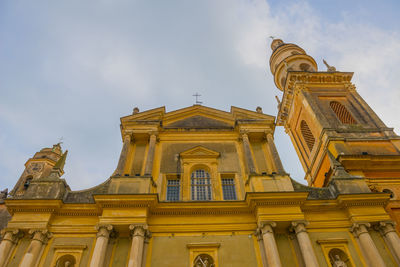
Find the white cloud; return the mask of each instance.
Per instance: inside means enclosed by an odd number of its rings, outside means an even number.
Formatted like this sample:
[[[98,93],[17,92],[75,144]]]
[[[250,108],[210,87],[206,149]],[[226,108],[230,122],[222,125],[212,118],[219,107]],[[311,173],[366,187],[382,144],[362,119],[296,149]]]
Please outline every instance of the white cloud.
[[[277,6],[262,0],[209,1],[173,1],[153,3],[149,1],[105,1],[93,3],[73,2],[54,3],[50,1],[10,5],[0,11],[5,23],[0,26],[4,49],[0,53],[0,71],[5,75],[0,87],[0,123],[8,128],[0,135],[0,170],[3,176],[0,187],[12,187],[22,171],[24,162],[36,151],[45,146],[51,146],[62,135],[65,139],[64,147],[70,150],[65,177],[73,189],[81,189],[103,182],[113,171],[117,163],[121,145],[119,130],[119,117],[128,115],[136,105],[143,110],[165,105],[169,111],[193,104],[193,92],[200,91],[205,105],[226,110],[232,105],[253,109],[261,105],[266,113],[276,115],[275,94],[282,94],[275,88],[268,66],[270,52],[268,36],[272,35],[301,46],[320,63],[325,58],[340,71],[355,71],[354,80],[360,93],[384,121],[390,126],[400,127],[398,118],[400,94],[396,87],[400,80],[397,70],[400,63],[400,32],[371,24],[361,18],[355,19],[344,11],[340,21],[330,20],[305,0]],[[303,174],[296,155],[287,136],[278,128],[276,141],[287,170],[301,181]]]

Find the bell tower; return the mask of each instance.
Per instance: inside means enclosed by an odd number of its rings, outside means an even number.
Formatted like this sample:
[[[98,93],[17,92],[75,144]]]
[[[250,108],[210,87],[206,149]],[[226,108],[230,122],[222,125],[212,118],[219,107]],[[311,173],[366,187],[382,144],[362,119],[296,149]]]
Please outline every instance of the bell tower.
[[[332,167],[329,158],[330,153],[342,165],[347,172],[353,176],[364,177],[371,190],[379,192],[390,192],[394,199],[400,198],[400,138],[394,132],[392,128],[388,128],[357,92],[355,85],[351,83],[353,72],[339,72],[324,60],[327,69],[319,72],[315,60],[297,45],[285,43],[279,39],[274,39],[271,45],[272,53],[270,60],[270,69],[274,77],[275,84],[279,90],[283,91],[283,95],[278,107],[277,125],[284,126],[292,141],[306,174],[305,178],[310,186],[322,187],[328,184],[332,175]]]
[[[25,169],[13,189],[10,193],[11,196],[18,197],[23,196],[30,185],[32,181],[38,180],[38,179],[49,176],[53,168],[60,159],[66,152],[63,154],[60,143],[59,143],[50,148],[43,148],[25,163]],[[63,172],[64,173],[62,165],[60,171],[62,176]]]

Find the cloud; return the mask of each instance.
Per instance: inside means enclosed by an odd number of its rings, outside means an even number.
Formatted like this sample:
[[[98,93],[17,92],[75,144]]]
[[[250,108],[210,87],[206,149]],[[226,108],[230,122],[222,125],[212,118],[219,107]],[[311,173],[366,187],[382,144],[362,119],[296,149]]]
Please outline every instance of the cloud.
[[[130,114],[135,105],[144,110],[166,105],[168,111],[192,105],[194,101],[192,94],[198,90],[205,105],[226,110],[232,105],[254,110],[256,106],[262,106],[265,113],[276,115],[275,94],[282,94],[275,87],[268,66],[270,52],[268,36],[273,35],[301,46],[320,63],[324,57],[339,70],[355,72],[354,80],[360,93],[384,121],[390,126],[400,127],[396,116],[400,111],[397,105],[400,95],[396,86],[400,81],[396,71],[400,62],[399,48],[400,40],[398,29],[371,24],[365,19],[339,12],[340,20],[330,18],[318,5],[303,1],[271,4],[262,0],[178,1],[76,1],[60,2],[46,1],[2,3],[0,7],[0,36],[3,41],[0,53],[0,70],[4,79],[0,85],[0,152],[1,187],[12,187],[22,172],[25,161],[37,151],[58,141],[61,136],[65,138],[64,148],[69,149],[65,178],[74,190],[81,189],[101,183],[112,173],[117,163],[121,147],[119,128],[119,117]],[[276,143],[287,170],[297,179],[302,181],[304,174],[287,135],[279,127],[276,134]]]

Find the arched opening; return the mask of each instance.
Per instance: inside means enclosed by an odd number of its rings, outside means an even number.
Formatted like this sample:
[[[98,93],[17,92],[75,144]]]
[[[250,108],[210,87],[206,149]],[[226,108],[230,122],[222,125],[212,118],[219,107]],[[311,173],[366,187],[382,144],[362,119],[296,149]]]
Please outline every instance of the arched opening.
[[[206,254],[200,254],[195,258],[193,266],[196,267],[213,267],[215,266],[213,258],[210,255]]]
[[[391,194],[390,195],[391,200],[392,199],[396,196],[395,195],[392,190],[388,189],[383,189],[382,192],[385,193]]]
[[[309,64],[305,63],[301,63],[299,66],[302,71],[309,71],[311,67]]]
[[[206,201],[212,199],[211,180],[210,175],[206,170],[202,169],[195,169],[191,174],[191,199],[194,200]]]
[[[69,254],[68,254],[60,257],[57,261],[55,267],[75,267],[76,263],[76,261],[75,257]]]
[[[24,189],[26,190],[29,186],[32,180],[33,180],[33,176],[31,175],[30,175],[26,177],[24,184]]]
[[[352,263],[351,263],[350,259],[347,255],[343,250],[336,248],[334,248],[330,250],[328,255],[330,260],[331,266],[336,267],[353,267]]]
[[[303,120],[302,120],[300,124],[300,127],[303,138],[306,143],[307,147],[308,147],[310,152],[312,151],[315,141],[315,139],[307,123]]]
[[[333,110],[339,120],[344,124],[356,124],[356,122],[355,120],[347,109],[344,105],[336,101],[331,101],[330,104],[331,109]]]

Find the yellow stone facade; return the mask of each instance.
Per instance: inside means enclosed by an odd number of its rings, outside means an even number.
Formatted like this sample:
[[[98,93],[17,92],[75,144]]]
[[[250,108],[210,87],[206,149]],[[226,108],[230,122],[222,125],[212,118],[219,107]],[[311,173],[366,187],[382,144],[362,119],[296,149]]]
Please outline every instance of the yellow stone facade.
[[[122,151],[116,169],[110,178],[96,187],[79,191],[71,191],[66,181],[62,178],[67,152],[63,152],[59,144],[42,150],[27,161],[25,170],[9,195],[0,206],[7,209],[11,217],[3,230],[0,248],[0,266],[92,266],[167,267],[282,266],[400,266],[400,240],[393,221],[399,221],[399,165],[399,137],[384,125],[357,93],[351,81],[352,73],[339,72],[327,64],[328,71],[319,71],[314,59],[298,46],[274,39],[270,66],[276,85],[283,93],[277,117],[264,114],[260,108],[254,111],[234,107],[228,112],[198,105],[170,112],[163,107],[141,112],[136,108],[131,115],[121,118]],[[291,138],[305,170],[308,186],[297,183],[285,172],[274,143],[274,127],[283,125]]]

